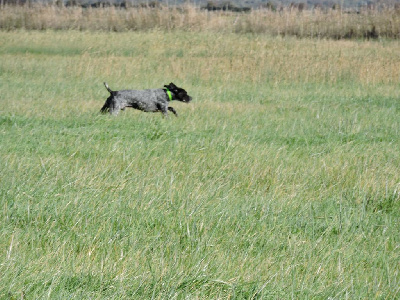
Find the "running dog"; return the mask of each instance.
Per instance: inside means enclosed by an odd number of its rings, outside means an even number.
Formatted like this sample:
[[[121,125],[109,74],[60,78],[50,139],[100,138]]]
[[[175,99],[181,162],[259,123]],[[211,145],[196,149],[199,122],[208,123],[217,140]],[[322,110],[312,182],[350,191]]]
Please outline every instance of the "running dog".
[[[135,90],[128,90],[112,91],[106,82],[103,83],[110,94],[101,110],[102,114],[108,112],[112,115],[117,115],[120,110],[124,110],[126,107],[130,107],[147,112],[156,112],[160,111],[164,116],[168,116],[168,111],[171,111],[177,117],[177,112],[173,107],[169,106],[169,102],[173,100],[181,101],[187,103],[191,101],[192,97],[188,95],[184,89],[178,87],[171,82],[169,85],[164,85],[164,88],[157,89]]]

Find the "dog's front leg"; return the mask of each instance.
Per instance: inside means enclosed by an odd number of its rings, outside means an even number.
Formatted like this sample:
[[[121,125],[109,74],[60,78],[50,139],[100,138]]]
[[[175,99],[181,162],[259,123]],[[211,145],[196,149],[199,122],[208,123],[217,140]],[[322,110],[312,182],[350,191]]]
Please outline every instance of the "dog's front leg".
[[[176,111],[173,107],[168,107],[169,112],[170,110],[177,118],[178,115]]]
[[[168,106],[163,104],[164,103],[157,103],[156,106],[157,107],[157,111],[161,111],[161,113],[162,113],[164,117],[168,117]]]

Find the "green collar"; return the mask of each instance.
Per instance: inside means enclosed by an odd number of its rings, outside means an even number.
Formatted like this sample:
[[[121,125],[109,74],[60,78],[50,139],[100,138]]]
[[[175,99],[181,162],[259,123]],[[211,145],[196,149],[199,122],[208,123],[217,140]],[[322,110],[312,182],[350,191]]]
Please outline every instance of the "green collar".
[[[166,88],[166,92],[168,96],[170,102],[171,101],[174,99],[172,99],[172,95],[168,88]]]

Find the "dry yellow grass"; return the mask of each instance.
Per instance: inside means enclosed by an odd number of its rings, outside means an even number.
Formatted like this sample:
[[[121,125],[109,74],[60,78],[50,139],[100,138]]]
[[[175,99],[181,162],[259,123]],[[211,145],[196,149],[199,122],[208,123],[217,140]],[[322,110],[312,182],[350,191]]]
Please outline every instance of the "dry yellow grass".
[[[379,10],[365,10],[358,14],[354,13],[346,13],[340,10],[331,10],[325,11],[317,10],[299,11],[288,8],[278,12],[267,10],[254,10],[249,13],[221,12],[210,12],[191,5],[186,5],[179,7],[160,7],[156,8],[134,7],[123,9],[112,7],[100,8],[62,7],[43,5],[29,5],[24,6],[3,6],[0,12],[0,28],[7,30],[20,29],[32,29],[36,30],[51,29],[101,30],[112,31],[130,31],[159,29],[164,30],[215,31],[243,33],[255,33],[286,36],[290,35],[299,37],[326,38],[342,39],[347,38],[400,38],[400,11],[393,9]]]

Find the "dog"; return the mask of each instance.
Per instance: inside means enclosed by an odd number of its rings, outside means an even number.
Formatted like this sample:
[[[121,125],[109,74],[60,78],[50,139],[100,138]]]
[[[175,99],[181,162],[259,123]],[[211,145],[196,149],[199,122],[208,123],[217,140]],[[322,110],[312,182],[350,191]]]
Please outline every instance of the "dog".
[[[171,111],[175,116],[179,116],[173,107],[169,106],[169,101],[176,100],[188,103],[193,99],[191,98],[184,89],[178,87],[172,82],[168,85],[164,85],[164,88],[157,89],[135,90],[128,90],[112,91],[106,82],[103,83],[110,94],[101,110],[102,114],[108,112],[112,115],[117,115],[121,109],[122,111],[127,107],[131,107],[146,112],[156,112],[160,111],[164,116],[168,116],[168,111]]]

